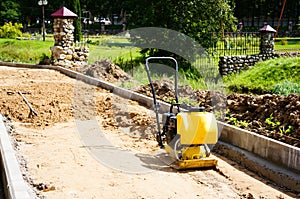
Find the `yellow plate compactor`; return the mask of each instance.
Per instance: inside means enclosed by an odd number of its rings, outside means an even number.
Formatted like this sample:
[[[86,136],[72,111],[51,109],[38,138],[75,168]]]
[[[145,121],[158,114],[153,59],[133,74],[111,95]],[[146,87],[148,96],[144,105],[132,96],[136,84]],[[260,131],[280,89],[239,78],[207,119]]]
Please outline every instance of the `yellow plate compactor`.
[[[217,122],[213,113],[208,112],[207,113],[203,107],[189,107],[188,110],[181,108],[178,102],[178,65],[176,60],[171,57],[148,57],[146,61],[145,67],[152,91],[158,130],[157,136],[157,140],[160,147],[165,149],[169,156],[172,160],[170,165],[174,168],[181,170],[186,169],[211,167],[215,167],[217,163],[216,159],[210,157],[210,149],[218,140],[218,133]],[[175,64],[175,103],[171,104],[169,113],[162,113],[161,122],[159,118],[159,109],[160,105],[157,101],[156,94],[149,70],[149,64],[151,60],[172,60]],[[162,129],[160,128],[162,123]]]

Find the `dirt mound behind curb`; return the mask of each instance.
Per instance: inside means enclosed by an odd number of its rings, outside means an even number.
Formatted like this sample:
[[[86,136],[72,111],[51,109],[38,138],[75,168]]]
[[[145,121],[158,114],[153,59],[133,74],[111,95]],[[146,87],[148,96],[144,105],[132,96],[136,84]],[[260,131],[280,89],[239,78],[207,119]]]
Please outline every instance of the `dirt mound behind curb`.
[[[120,81],[122,82],[131,80],[131,77],[118,66],[110,61],[109,59],[102,59],[104,60],[96,61],[94,64],[85,66],[79,71],[89,76],[104,80],[112,83]]]

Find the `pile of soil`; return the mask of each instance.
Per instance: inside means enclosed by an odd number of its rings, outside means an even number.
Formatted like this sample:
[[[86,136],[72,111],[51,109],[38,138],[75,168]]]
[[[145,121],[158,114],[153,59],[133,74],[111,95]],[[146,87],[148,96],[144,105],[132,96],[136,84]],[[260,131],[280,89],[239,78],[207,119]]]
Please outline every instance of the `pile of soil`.
[[[143,137],[147,139],[154,139],[155,119],[154,114],[151,118],[152,111],[147,109],[135,108],[138,104],[135,102],[114,96],[107,90],[80,82],[74,82],[77,80],[67,78],[62,74],[56,71],[28,69],[11,70],[1,70],[0,83],[0,112],[6,117],[14,122],[18,122],[27,127],[37,129],[44,129],[52,126],[58,123],[62,123],[67,122],[73,119],[85,120],[90,119],[94,119],[99,116],[101,119],[101,124],[105,130],[116,130],[120,126],[123,128],[129,128],[133,134],[139,131],[144,132]],[[31,111],[19,93],[20,91],[38,115],[34,115]],[[14,80],[18,79],[19,84],[17,86]]]
[[[205,107],[206,111],[214,111],[218,119],[223,119],[228,123],[266,136],[292,145],[300,148],[300,95],[292,94],[288,96],[273,95],[267,94],[258,96],[254,95],[234,94],[226,95],[218,91],[212,91],[194,90],[188,86],[179,86],[179,97],[191,99],[197,101],[196,105]],[[170,102],[175,98],[174,93],[174,85],[169,81],[160,80],[162,81],[154,81],[154,86],[156,90],[157,98],[166,102]],[[146,86],[142,86],[137,89],[137,92],[144,94],[151,97],[152,96],[150,84]]]
[[[36,128],[44,128],[47,126],[51,126],[56,123],[69,121],[72,116],[72,107],[73,89],[73,81],[63,81],[64,76],[58,72],[47,70],[44,73],[36,70],[31,70],[33,73],[29,73],[25,70],[21,69],[16,71],[8,70],[1,70],[0,87],[0,110],[3,115],[14,121],[21,122],[26,125]],[[33,114],[19,93],[20,91],[37,114],[37,116]],[[39,77],[45,79],[43,82],[38,81]],[[19,82],[16,84],[16,79]],[[48,77],[51,76],[51,79]]]
[[[171,102],[175,100],[175,90],[174,83],[170,80],[165,78],[161,80],[155,80],[154,79],[153,84],[157,97],[157,99],[167,102]],[[178,86],[178,94],[180,98],[189,98],[189,100],[196,100],[197,96],[193,89],[189,86],[185,86]],[[139,86],[141,87],[137,88],[136,92],[152,97],[152,91],[150,85],[150,84],[143,86]]]
[[[232,124],[232,118],[235,118],[239,121],[245,121],[247,125],[243,127],[252,131],[275,139],[295,146],[300,147],[300,95],[295,94],[291,94],[287,96],[275,95],[266,94],[257,96],[253,95],[236,94],[232,94],[227,96],[227,105],[229,112],[229,116],[227,119],[228,122]]]
[[[113,83],[120,81],[122,82],[131,80],[131,77],[118,66],[112,62],[108,59],[102,59],[104,60],[97,61],[93,64],[91,65],[87,65],[80,69],[80,72],[89,76],[97,78]]]
[[[147,114],[141,113],[137,110],[128,114],[121,111],[126,109],[116,107],[113,105],[114,99],[107,95],[107,91],[84,84],[75,86],[75,93],[74,90],[74,80],[65,81],[64,76],[58,72],[47,70],[43,74],[39,71],[32,70],[32,73],[28,73],[23,70],[16,72],[1,70],[2,76],[13,76],[11,80],[6,79],[0,80],[2,85],[8,84],[10,86],[0,86],[0,110],[3,115],[14,120],[35,128],[44,128],[59,123],[68,121],[73,118],[82,119],[89,119],[92,117],[99,116],[103,117],[102,125],[106,128],[116,128],[121,125],[125,128],[131,128],[131,125],[125,126],[124,120],[130,120],[133,124],[148,127],[143,129],[149,138],[152,137],[154,126],[149,124],[155,124],[155,120],[150,122]],[[189,86],[179,86],[179,99],[186,99],[187,103],[198,106],[203,106],[208,111],[214,111],[218,119],[224,120],[230,124],[258,133],[295,146],[300,147],[300,95],[292,94],[288,96],[272,95],[250,95],[236,94],[226,95],[218,91],[212,91],[194,90]],[[174,85],[172,81],[164,79],[159,81],[154,81],[154,85],[158,99],[168,102],[172,102],[175,98],[174,91]],[[139,87],[138,92],[152,97],[151,87],[149,85]],[[38,117],[31,113],[30,110],[18,92],[22,92],[33,108],[38,113]],[[40,76],[47,80],[43,82],[38,81]],[[14,81],[16,79],[20,80],[17,86]],[[76,106],[80,113],[76,116]],[[126,79],[126,76],[117,76],[122,79]],[[53,73],[50,80],[48,73]],[[110,80],[117,80],[112,78],[115,75],[111,75]],[[99,67],[94,67],[95,71],[98,71]],[[89,67],[91,72],[93,67]]]

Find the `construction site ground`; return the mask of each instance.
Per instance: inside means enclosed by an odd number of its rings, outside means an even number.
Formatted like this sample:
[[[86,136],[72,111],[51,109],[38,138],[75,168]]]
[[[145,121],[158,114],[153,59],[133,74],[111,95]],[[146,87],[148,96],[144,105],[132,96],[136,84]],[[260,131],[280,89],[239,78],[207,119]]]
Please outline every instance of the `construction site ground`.
[[[152,154],[159,149],[155,140],[155,119],[153,111],[146,108],[133,101],[123,99],[103,89],[89,85],[68,77],[56,71],[43,69],[26,69],[0,66],[0,111],[9,121],[9,130],[14,142],[16,152],[24,178],[36,193],[38,198],[47,198],[51,199],[64,198],[126,198],[130,199],[145,198],[296,198],[296,195],[245,169],[236,163],[216,154],[218,161],[217,169],[208,169],[181,171],[177,171],[169,167],[165,167],[145,173],[131,173],[114,169],[99,162],[82,142],[75,120],[88,120],[95,119],[108,140],[116,146],[136,154]],[[22,92],[38,115],[32,114],[18,92]],[[73,112],[80,109],[80,114]],[[149,158],[148,163],[154,161]]]

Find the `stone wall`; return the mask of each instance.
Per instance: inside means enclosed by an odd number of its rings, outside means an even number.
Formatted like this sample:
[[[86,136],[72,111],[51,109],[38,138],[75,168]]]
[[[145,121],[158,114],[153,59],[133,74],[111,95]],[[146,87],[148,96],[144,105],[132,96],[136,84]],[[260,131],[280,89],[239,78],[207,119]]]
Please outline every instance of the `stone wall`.
[[[281,57],[295,57],[300,56],[300,53],[296,52],[295,53],[291,53],[269,54],[258,54],[254,55],[238,56],[226,56],[220,57],[219,64],[219,72],[222,76],[231,74],[232,73],[236,73],[240,71],[241,70],[245,70],[252,67],[259,61]]]
[[[74,47],[74,33],[73,18],[55,18],[53,27],[54,31],[54,38],[55,42],[53,47],[51,47],[52,56],[51,57],[52,63],[53,65],[57,65],[76,70],[83,65],[87,65],[88,58],[89,54],[89,50],[87,47],[83,46]]]

